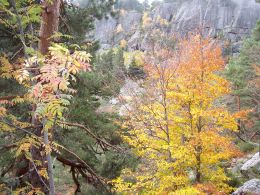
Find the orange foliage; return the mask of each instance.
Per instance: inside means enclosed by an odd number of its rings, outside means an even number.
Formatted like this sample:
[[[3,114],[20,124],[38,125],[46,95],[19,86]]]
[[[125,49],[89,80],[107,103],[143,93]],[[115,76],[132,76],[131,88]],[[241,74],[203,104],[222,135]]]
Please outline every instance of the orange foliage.
[[[125,124],[126,127],[130,128],[129,135],[123,137],[129,144],[133,146],[136,154],[144,159],[136,172],[125,171],[120,178],[114,181],[118,191],[139,193],[140,191],[155,194],[167,194],[173,192],[173,194],[188,194],[192,191],[196,194],[210,193],[215,194],[227,194],[233,189],[226,184],[229,179],[226,175],[222,162],[226,162],[241,154],[236,147],[235,147],[228,131],[237,131],[237,124],[236,119],[227,109],[224,105],[216,104],[216,100],[230,92],[230,86],[227,80],[226,80],[218,74],[224,67],[224,62],[222,55],[220,46],[213,40],[209,39],[205,39],[199,35],[190,35],[187,39],[182,39],[175,50],[171,50],[163,48],[158,49],[148,58],[148,62],[145,67],[148,77],[145,84],[146,92],[143,100],[135,105],[135,110],[129,113],[129,120]],[[125,177],[132,177],[136,179],[136,183],[123,181]],[[189,175],[194,174],[194,179]],[[242,112],[238,116],[242,117]],[[195,193],[196,190],[200,192]]]

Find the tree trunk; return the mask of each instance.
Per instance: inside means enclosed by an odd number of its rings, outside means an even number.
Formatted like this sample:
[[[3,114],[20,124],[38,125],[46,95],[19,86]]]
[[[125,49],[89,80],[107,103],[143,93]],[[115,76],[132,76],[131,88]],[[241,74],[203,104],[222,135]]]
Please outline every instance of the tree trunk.
[[[199,183],[201,182],[201,169],[200,171],[201,167],[201,155],[199,151],[196,155],[197,164],[196,171],[196,182]]]
[[[237,111],[240,112],[241,110],[241,100],[239,95],[237,95],[236,99],[237,97]],[[238,119],[238,130],[240,134],[241,130],[241,124],[242,126],[241,122],[241,121],[242,120]]]
[[[54,34],[54,33],[58,31],[59,23],[60,12],[61,0],[53,0],[50,4],[48,0],[44,0],[46,1],[43,1],[42,6],[43,11],[42,12],[42,19],[39,36],[40,36],[39,49],[40,52],[44,55],[46,55],[48,52],[48,47],[50,46],[51,38]]]
[[[197,126],[198,131],[199,135],[198,140],[199,138],[199,141],[195,148],[196,154],[197,165],[196,168],[196,181],[197,183],[201,183],[201,158],[202,148],[203,150],[202,146],[202,142],[200,136],[202,135],[200,135],[202,131],[202,118],[200,115],[199,118],[196,126]],[[202,104],[200,104],[200,107],[202,107]]]

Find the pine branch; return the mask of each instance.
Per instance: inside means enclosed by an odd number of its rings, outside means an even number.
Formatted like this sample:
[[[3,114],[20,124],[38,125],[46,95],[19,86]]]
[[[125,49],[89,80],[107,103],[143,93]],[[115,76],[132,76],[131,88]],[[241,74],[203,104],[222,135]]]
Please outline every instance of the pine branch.
[[[0,147],[0,151],[5,150],[7,150],[17,147],[17,144],[11,144],[7,145],[4,145]]]
[[[25,35],[22,25],[22,21],[17,9],[16,5],[15,0],[10,0],[11,6],[13,7],[15,14],[17,17],[18,26],[20,35],[19,37],[23,45],[24,54],[27,59],[26,49],[27,47],[25,41]]]

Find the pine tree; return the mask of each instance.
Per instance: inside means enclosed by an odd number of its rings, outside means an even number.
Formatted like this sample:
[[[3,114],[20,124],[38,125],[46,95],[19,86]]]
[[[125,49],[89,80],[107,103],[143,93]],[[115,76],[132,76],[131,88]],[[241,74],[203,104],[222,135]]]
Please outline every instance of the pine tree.
[[[56,130],[65,129],[71,126],[79,129],[96,142],[101,149],[105,151],[110,147],[116,149],[110,144],[96,135],[83,125],[75,123],[70,123],[65,120],[65,112],[69,106],[76,87],[72,82],[77,80],[75,75],[82,71],[88,71],[90,59],[91,55],[84,51],[78,51],[79,46],[67,47],[62,44],[56,44],[52,41],[61,41],[56,37],[63,37],[58,33],[60,2],[59,0],[51,1],[43,1],[42,4],[46,9],[41,9],[38,3],[34,4],[29,4],[33,1],[9,1],[3,0],[0,5],[2,10],[4,10],[6,15],[4,22],[16,22],[17,25],[7,27],[18,33],[17,38],[22,47],[22,52],[13,58],[5,55],[0,57],[0,75],[2,80],[11,84],[10,80],[14,82],[21,89],[14,92],[3,87],[5,92],[1,91],[0,104],[0,123],[2,140],[7,140],[13,144],[1,145],[1,150],[3,149],[9,157],[4,162],[2,177],[11,172],[15,174],[10,174],[10,181],[4,180],[5,184],[1,187],[13,189],[18,193],[36,193],[55,194],[52,169],[51,155],[56,156],[58,160],[72,169],[72,177],[75,178],[75,171],[80,171],[81,176],[88,182],[96,186],[104,186],[101,188],[107,190],[103,177],[97,175],[96,167],[90,166],[71,150],[58,144],[55,139]],[[36,29],[40,31],[39,46],[37,47],[38,40],[35,34],[30,34]],[[25,12],[29,9],[28,17],[22,17],[23,12]],[[39,25],[31,25],[33,24],[42,21],[40,29],[38,29]],[[109,123],[108,118],[104,117],[104,124]],[[7,9],[10,6],[12,8],[10,13]],[[81,187],[77,185],[77,190]],[[62,150],[62,154],[58,151]],[[78,184],[78,180],[74,181]]]
[[[225,72],[227,77],[231,82],[233,86],[233,94],[236,98],[235,102],[237,111],[244,109],[250,110],[247,118],[243,121],[239,121],[240,134],[245,136],[247,140],[250,137],[255,139],[259,133],[258,128],[259,130],[259,103],[260,93],[258,85],[259,76],[257,75],[257,71],[260,66],[260,59],[259,55],[260,51],[260,38],[259,40],[260,32],[260,22],[258,22],[253,32],[253,36],[245,40],[241,49],[239,56],[233,58],[230,62]]]

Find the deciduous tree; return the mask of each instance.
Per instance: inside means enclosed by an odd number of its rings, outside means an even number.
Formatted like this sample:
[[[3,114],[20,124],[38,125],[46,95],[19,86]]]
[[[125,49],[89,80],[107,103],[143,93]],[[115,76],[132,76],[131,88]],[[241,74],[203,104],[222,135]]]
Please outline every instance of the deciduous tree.
[[[146,68],[148,76],[145,86],[146,92],[141,100],[136,101],[136,107],[129,112],[129,120],[123,125],[131,130],[127,134],[122,137],[133,147],[133,151],[142,159],[140,164],[137,170],[125,170],[119,178],[114,181],[116,191],[133,193],[174,194],[201,194],[205,193],[222,194],[227,194],[231,189],[227,184],[228,178],[225,173],[224,163],[239,154],[233,143],[229,132],[236,131],[237,127],[235,116],[230,113],[224,105],[215,103],[219,98],[231,92],[228,81],[218,75],[218,71],[221,71],[224,67],[224,61],[222,58],[221,49],[212,39],[205,39],[198,35],[190,35],[189,38],[182,39],[174,51],[158,47],[147,62]]]

